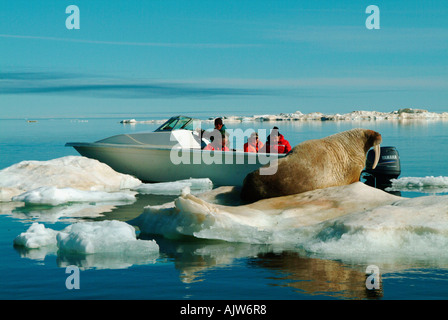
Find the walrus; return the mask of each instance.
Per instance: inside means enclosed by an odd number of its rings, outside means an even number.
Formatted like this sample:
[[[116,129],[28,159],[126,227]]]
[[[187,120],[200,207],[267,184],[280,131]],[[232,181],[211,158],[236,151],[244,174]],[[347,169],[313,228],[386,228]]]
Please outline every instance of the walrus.
[[[377,165],[380,154],[380,144],[382,140],[381,134],[372,130],[358,128],[335,134],[324,138],[305,141],[295,146],[287,156],[277,160],[278,167],[276,172],[270,175],[260,174],[261,168],[249,173],[244,180],[240,195],[241,199],[248,202],[253,202],[262,199],[302,193],[308,191],[330,187],[346,185],[359,181],[361,172],[365,166],[367,152],[371,147],[375,147],[375,157],[373,168]]]

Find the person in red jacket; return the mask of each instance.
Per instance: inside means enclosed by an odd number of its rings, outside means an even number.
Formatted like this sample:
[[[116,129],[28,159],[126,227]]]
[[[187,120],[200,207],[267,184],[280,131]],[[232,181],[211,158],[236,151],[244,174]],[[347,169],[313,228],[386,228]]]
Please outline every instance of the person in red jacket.
[[[225,133],[221,133],[218,137],[213,140],[214,141],[210,143],[202,150],[226,151],[230,151],[228,147],[227,146],[227,136]],[[221,138],[221,139],[219,138],[220,136]]]
[[[274,153],[285,154],[291,151],[292,149],[289,142],[285,139],[283,135],[279,133],[278,128],[279,127],[274,127],[267,139],[267,141],[263,148],[260,152],[269,153]]]
[[[263,148],[263,144],[258,138],[258,134],[255,132],[253,132],[246,143],[244,145],[244,152],[253,152],[257,153]]]

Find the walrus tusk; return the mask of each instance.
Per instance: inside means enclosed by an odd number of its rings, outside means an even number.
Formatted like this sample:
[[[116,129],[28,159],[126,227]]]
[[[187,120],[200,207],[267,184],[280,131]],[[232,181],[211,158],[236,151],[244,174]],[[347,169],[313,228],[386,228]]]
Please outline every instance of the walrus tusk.
[[[381,151],[380,150],[380,144],[379,144],[375,146],[374,147],[375,157],[374,162],[372,168],[373,169],[375,169],[379,161]]]

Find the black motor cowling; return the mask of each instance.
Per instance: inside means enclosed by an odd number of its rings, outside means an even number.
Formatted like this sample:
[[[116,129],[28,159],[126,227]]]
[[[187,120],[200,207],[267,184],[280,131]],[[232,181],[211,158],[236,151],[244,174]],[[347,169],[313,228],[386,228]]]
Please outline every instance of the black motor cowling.
[[[362,175],[366,181],[365,183],[371,186],[378,188],[383,189],[391,185],[390,179],[396,179],[401,173],[401,166],[400,161],[399,154],[395,147],[388,146],[380,148],[381,152],[379,160],[377,165],[375,169],[372,168],[375,156],[373,148],[368,152],[366,162],[366,166],[362,173]]]

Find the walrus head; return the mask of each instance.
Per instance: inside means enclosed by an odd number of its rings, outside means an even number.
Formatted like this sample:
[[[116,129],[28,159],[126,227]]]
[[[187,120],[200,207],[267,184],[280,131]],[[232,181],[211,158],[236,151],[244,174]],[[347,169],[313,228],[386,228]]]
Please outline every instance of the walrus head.
[[[374,148],[374,152],[375,156],[373,166],[372,164],[372,169],[375,169],[379,161],[380,155],[380,149],[381,151],[380,145],[382,141],[382,139],[381,134],[375,131],[371,130],[365,130],[366,139],[365,150],[366,153],[372,147]]]

